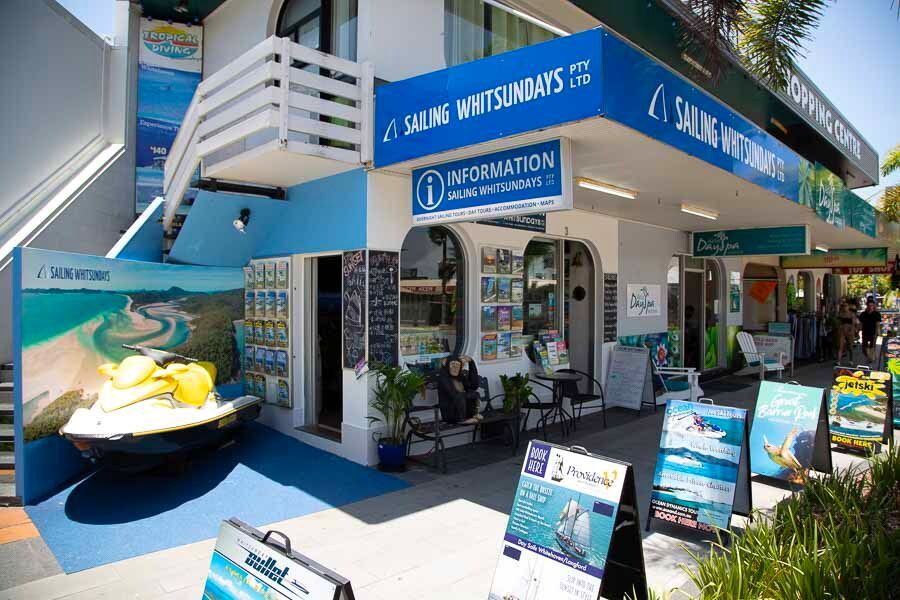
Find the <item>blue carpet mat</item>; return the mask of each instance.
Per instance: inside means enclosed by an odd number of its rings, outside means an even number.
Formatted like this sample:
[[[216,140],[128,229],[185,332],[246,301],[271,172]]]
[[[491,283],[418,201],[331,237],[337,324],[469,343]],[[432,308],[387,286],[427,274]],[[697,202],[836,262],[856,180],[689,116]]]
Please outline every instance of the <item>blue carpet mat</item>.
[[[69,573],[147,553],[215,537],[222,520],[235,516],[255,527],[339,506],[408,487],[406,482],[315,448],[254,422],[237,434],[235,443],[220,450],[197,455],[184,475],[174,475],[158,472],[127,474],[104,471],[96,472],[26,510],[64,571]]]

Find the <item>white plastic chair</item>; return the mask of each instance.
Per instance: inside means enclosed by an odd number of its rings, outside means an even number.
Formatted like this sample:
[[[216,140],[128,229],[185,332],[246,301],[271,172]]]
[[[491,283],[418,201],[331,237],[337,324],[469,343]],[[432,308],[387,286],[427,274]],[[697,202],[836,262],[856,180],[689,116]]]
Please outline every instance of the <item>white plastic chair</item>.
[[[784,370],[783,360],[786,354],[783,352],[778,352],[774,358],[765,357],[765,353],[757,351],[754,339],[750,333],[746,332],[739,332],[736,337],[741,351],[747,363],[747,367],[736,374],[741,375],[750,374],[758,372],[760,380],[765,380],[765,373],[772,371],[777,371],[780,380],[782,378]]]
[[[665,405],[668,400],[688,400],[693,401],[704,393],[699,385],[699,379],[700,373],[693,368],[663,367],[658,367],[655,360],[651,360],[652,369],[661,391],[656,397],[656,405]]]

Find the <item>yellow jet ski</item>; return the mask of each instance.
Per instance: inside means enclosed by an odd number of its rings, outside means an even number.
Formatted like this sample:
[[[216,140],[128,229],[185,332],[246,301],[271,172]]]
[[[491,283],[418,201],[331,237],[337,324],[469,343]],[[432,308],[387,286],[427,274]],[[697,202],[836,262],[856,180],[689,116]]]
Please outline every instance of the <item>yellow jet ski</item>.
[[[98,399],[91,408],[78,408],[60,431],[86,457],[93,461],[110,458],[149,457],[179,453],[198,447],[212,445],[241,424],[256,419],[260,412],[262,399],[255,396],[243,396],[233,399],[224,399],[215,391],[216,365],[159,350],[137,346],[124,346],[138,354],[126,357],[120,364],[102,364],[97,370],[109,379],[101,387]]]

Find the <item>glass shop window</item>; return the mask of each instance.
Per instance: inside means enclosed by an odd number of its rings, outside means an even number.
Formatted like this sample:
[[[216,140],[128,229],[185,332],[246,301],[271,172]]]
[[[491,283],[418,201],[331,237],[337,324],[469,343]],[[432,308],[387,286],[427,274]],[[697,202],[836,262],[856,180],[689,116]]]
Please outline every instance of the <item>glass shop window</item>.
[[[460,243],[450,231],[443,227],[420,227],[412,229],[406,237],[402,246],[400,262],[401,269],[400,336],[401,355],[407,364],[435,364],[442,358],[459,351],[463,347],[464,337],[464,261]]]
[[[559,273],[558,269],[559,247],[558,242],[547,240],[532,240],[526,247],[524,257],[525,262],[524,285],[524,323],[523,336],[535,336],[542,330],[558,330],[560,322],[559,315]]]

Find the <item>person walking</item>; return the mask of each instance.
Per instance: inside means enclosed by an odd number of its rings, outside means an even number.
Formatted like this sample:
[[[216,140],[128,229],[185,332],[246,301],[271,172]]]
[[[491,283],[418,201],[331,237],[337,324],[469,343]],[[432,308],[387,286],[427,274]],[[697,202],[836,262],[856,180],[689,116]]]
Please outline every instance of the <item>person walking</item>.
[[[837,360],[836,364],[841,365],[843,361],[843,355],[846,348],[850,363],[851,365],[853,361],[853,346],[856,335],[856,327],[858,320],[855,312],[850,309],[847,301],[842,301],[840,305],[838,314],[839,324],[838,337],[839,335],[839,346]]]
[[[870,298],[867,301],[865,310],[859,315],[858,319],[861,325],[862,333],[862,350],[871,365],[875,359],[875,344],[879,327],[882,320],[880,312],[876,310],[876,305],[874,299]]]

